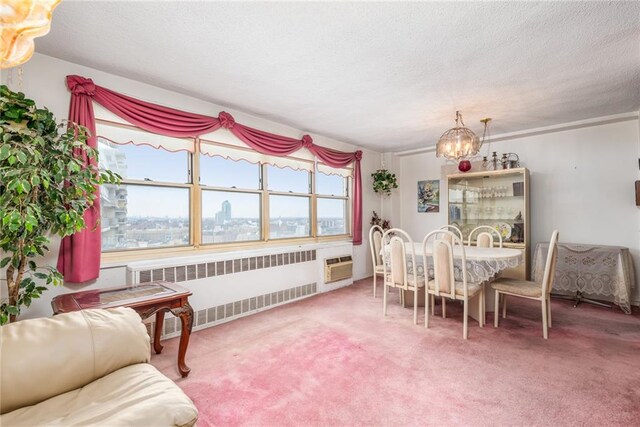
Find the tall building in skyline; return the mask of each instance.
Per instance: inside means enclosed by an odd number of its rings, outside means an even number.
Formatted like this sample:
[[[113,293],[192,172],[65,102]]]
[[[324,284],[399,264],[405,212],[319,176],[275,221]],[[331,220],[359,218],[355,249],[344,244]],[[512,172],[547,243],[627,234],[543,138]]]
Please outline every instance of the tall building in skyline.
[[[227,200],[225,200],[222,204],[222,210],[221,210],[224,220],[228,221],[229,220],[231,219],[231,203]]]
[[[118,247],[125,244],[127,223],[127,191],[126,186],[106,185],[100,187],[101,209],[101,228],[102,232],[103,246],[110,247]],[[103,167],[121,175],[126,177],[127,171],[126,155],[118,150],[113,143],[99,139],[100,149],[100,162]]]
[[[231,219],[231,211],[232,207],[231,203],[227,200],[226,200],[222,202],[220,211],[216,213],[215,218],[215,222],[220,225],[225,223],[226,221],[230,221]]]

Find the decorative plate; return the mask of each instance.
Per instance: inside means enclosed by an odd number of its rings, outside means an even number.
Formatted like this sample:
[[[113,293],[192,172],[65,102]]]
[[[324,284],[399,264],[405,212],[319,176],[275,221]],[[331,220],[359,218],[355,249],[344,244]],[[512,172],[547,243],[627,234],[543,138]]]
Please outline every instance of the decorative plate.
[[[503,222],[500,222],[493,224],[493,228],[495,228],[502,237],[503,241],[508,239],[511,237],[512,231],[512,227],[508,224]]]

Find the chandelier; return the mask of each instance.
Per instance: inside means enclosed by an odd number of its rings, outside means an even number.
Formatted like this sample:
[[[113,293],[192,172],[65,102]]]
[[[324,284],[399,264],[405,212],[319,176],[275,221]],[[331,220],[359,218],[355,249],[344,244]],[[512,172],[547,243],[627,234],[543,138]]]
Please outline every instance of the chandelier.
[[[52,14],[53,10],[61,0],[2,0],[0,7],[0,69],[13,67],[24,63],[30,59],[34,51],[34,38],[45,35],[49,32]]]
[[[482,140],[481,141],[475,133],[465,126],[461,112],[456,110],[456,126],[446,131],[440,138],[436,146],[436,156],[454,160],[458,160],[472,156],[478,153],[484,141],[488,123],[491,119],[490,118],[482,119],[481,122],[484,123],[484,128]]]

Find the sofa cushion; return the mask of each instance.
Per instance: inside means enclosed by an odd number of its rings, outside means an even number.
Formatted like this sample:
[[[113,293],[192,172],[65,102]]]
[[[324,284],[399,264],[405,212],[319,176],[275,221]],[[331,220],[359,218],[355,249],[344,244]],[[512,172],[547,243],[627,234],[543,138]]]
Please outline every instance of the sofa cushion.
[[[24,320],[1,327],[0,336],[0,415],[25,406],[33,405],[52,397],[81,387],[120,368],[133,364],[150,361],[150,341],[145,327],[137,313],[129,308],[94,309],[62,314],[49,318],[41,318]]]
[[[198,414],[192,402],[179,387],[150,364],[141,363],[122,368],[83,387],[57,396],[35,405],[18,409],[0,416],[0,425],[13,426],[38,426],[42,425],[53,426],[91,425],[114,426],[191,426],[196,422]]]

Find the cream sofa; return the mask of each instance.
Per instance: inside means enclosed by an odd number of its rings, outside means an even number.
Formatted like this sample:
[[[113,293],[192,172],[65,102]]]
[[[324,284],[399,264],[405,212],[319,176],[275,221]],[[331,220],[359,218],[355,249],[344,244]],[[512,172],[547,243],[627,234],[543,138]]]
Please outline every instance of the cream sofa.
[[[3,326],[0,330],[0,417],[0,426],[100,425],[105,426],[190,426],[196,423],[198,413],[192,402],[177,385],[148,363],[150,359],[150,341],[145,327],[136,312],[126,307],[106,310],[87,310],[45,318],[26,320]]]

